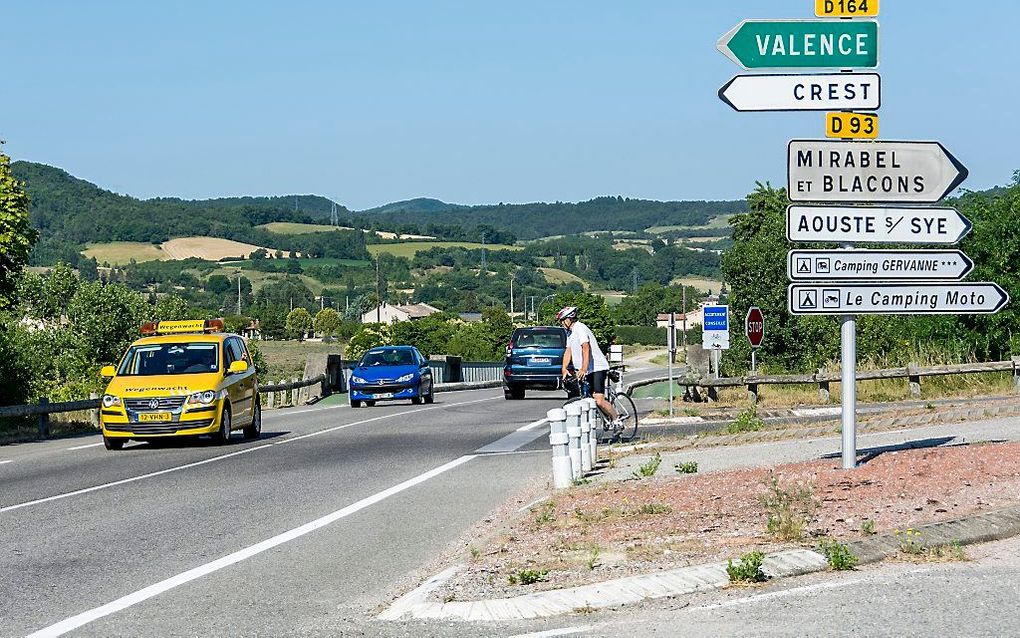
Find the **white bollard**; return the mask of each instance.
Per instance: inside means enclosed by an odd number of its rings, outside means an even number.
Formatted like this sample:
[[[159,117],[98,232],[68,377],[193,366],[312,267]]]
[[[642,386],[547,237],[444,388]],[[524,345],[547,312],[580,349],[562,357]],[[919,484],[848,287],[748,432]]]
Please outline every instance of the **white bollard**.
[[[579,424],[572,424],[567,422],[567,431],[569,439],[569,457],[571,464],[571,473],[574,480],[578,479],[582,476],[580,436],[581,438],[581,428]]]
[[[578,421],[580,425],[581,434],[580,439],[580,446],[581,466],[582,474],[586,473],[592,470],[593,465],[591,451],[591,426],[590,422],[579,418]]]
[[[565,409],[558,408],[547,411],[547,418],[550,424],[550,434],[549,438],[553,454],[553,486],[557,489],[568,488],[572,484],[571,463],[568,447],[569,439],[567,432],[567,415]]]
[[[587,418],[590,426],[591,434],[591,440],[597,440],[602,432],[602,427],[596,402],[593,398],[584,398],[582,406],[583,418]],[[593,463],[598,460],[594,453],[592,456]]]

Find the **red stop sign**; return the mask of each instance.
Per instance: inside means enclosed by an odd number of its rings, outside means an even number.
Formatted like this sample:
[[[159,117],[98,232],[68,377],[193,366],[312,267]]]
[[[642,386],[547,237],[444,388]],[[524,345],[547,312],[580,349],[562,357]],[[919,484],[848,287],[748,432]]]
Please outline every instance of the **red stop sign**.
[[[760,347],[764,338],[764,318],[760,309],[756,307],[751,307],[748,311],[745,320],[745,333],[752,348]]]

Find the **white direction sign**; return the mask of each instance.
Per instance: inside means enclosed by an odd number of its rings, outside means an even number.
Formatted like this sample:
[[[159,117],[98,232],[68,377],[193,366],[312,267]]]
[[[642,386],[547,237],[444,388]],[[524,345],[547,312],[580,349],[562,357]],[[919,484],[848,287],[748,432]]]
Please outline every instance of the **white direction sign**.
[[[788,289],[788,308],[791,314],[800,315],[905,314],[910,315],[941,314],[988,314],[998,312],[1009,300],[1008,294],[995,283],[979,282],[975,283],[941,283],[885,284],[877,283],[791,284]]]
[[[954,208],[809,206],[792,205],[787,208],[787,238],[792,241],[819,242],[858,242],[954,245],[971,230],[972,224]]]
[[[956,250],[793,250],[788,252],[788,276],[791,281],[850,281],[873,280],[881,281],[900,280],[923,280],[934,281],[958,280],[964,278],[972,269],[974,264],[965,254]]]
[[[786,111],[877,110],[880,106],[880,76],[875,73],[834,73],[806,75],[802,74],[740,75],[733,78],[718,91],[721,100],[737,111]]]
[[[788,147],[788,193],[791,201],[823,202],[844,202],[935,203],[955,189],[968,175],[968,170],[938,142],[890,141],[863,141],[791,140]]]

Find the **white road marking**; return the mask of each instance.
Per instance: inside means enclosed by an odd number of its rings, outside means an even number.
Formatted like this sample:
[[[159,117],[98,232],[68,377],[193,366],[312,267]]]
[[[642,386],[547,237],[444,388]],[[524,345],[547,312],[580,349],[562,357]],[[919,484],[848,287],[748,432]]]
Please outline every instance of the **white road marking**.
[[[542,431],[532,431],[548,421],[545,419],[541,419],[521,427],[505,436],[476,450],[475,454],[483,454],[490,455],[496,453],[508,453],[513,452],[524,446],[529,444],[544,434]]]
[[[66,449],[71,451],[78,450],[95,447],[103,445],[103,442],[98,442],[90,444],[77,446],[66,448]]]
[[[9,460],[4,460],[0,461],[0,465],[10,463],[14,462],[13,461],[13,459],[7,459]]]
[[[547,423],[547,418],[543,418],[523,426],[517,429],[518,432],[522,431],[526,431],[540,426],[543,424]]]
[[[591,630],[591,626],[576,626],[572,627],[547,630],[538,632],[523,634],[517,634],[509,638],[541,638],[562,636],[575,634]]]
[[[98,619],[130,607],[172,589],[247,559],[305,535],[348,516],[457,467],[473,459],[474,455],[466,455],[354,503],[348,506],[256,544],[242,549],[159,582],[100,606],[66,619],[30,634],[28,638],[56,637],[83,626]]]
[[[813,591],[845,587],[866,581],[864,578],[852,579],[821,583],[795,588],[760,594],[713,604],[690,608],[686,611],[695,611],[716,609],[754,603],[760,601],[805,593]]]
[[[402,412],[384,415],[281,440],[266,444],[248,448],[198,461],[112,482],[59,494],[35,500],[0,508],[0,514],[10,511],[85,494],[166,474],[196,467],[279,445],[328,433],[359,425],[394,417],[404,417],[411,413],[471,404],[494,400],[501,397],[490,397],[490,398],[451,404],[445,404],[416,409],[409,412]]]

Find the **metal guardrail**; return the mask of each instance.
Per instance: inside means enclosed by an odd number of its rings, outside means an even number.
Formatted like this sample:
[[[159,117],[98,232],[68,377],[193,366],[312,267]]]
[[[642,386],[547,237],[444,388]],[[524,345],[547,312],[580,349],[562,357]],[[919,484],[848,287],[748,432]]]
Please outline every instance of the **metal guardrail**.
[[[748,376],[713,379],[707,379],[688,372],[673,379],[678,386],[688,389],[696,401],[700,400],[698,389],[706,389],[709,400],[715,400],[719,388],[746,387],[751,403],[757,403],[759,386],[774,385],[818,384],[820,401],[829,402],[829,387],[831,383],[840,381],[840,373],[823,370],[810,374]],[[921,378],[928,377],[997,372],[1012,372],[1015,391],[1020,392],[1020,357],[1013,357],[1007,361],[959,364],[924,367],[912,363],[905,367],[858,371],[856,377],[857,381],[907,378],[911,394],[914,398],[921,396]],[[669,381],[669,377],[661,376],[630,383],[625,390],[630,395],[636,388]]]

